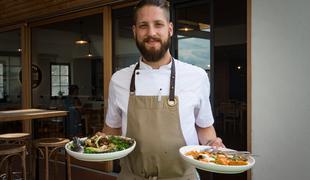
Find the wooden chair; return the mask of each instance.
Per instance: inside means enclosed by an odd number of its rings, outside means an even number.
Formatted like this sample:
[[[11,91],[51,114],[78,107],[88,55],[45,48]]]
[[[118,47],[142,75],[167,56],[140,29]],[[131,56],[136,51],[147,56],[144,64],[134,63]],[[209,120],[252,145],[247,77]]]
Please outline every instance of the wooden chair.
[[[27,168],[26,173],[27,171],[27,177],[31,178],[29,177],[31,177],[30,171],[31,173],[31,163],[30,163],[32,158],[31,153],[30,154],[32,146],[31,145],[31,134],[27,133],[6,133],[4,134],[0,134],[0,144],[13,145],[25,145],[26,147],[26,158]]]
[[[45,168],[44,173],[45,180],[48,180],[49,178],[49,161],[53,153],[54,155],[55,153],[55,158],[57,157],[57,153],[56,150],[63,149],[64,149],[65,144],[69,142],[71,140],[64,138],[43,138],[36,140],[34,143],[34,147],[39,151],[39,155],[44,159]],[[67,179],[70,180],[71,180],[71,167],[70,156],[66,153],[65,152],[66,165],[67,163],[66,171]],[[36,158],[34,158],[33,165],[33,167],[36,167]],[[35,168],[33,168],[33,175],[36,175]]]
[[[221,103],[220,106],[220,112],[223,119],[224,129],[224,133],[227,133],[228,128],[229,124],[232,128],[232,132],[234,133],[236,132],[239,118],[239,113],[237,109],[236,104],[228,102],[226,103]]]
[[[7,133],[5,134],[0,134],[0,140],[1,144],[21,144],[26,145],[31,138],[31,135],[28,133]]]
[[[12,165],[13,165],[12,162],[14,162],[10,159],[16,156],[20,158],[22,163],[21,162],[23,178],[25,180],[27,179],[26,170],[26,146],[24,145],[15,145],[3,144],[5,145],[0,145],[0,155],[1,159],[0,164],[0,169],[3,168],[5,169],[7,176],[9,180],[13,179],[12,174],[13,176]]]

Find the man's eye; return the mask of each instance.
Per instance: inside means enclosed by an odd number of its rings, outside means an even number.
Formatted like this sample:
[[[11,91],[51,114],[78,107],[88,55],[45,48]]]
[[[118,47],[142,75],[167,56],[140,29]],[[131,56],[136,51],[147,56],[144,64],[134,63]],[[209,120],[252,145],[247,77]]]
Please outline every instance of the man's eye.
[[[148,26],[144,24],[141,25],[139,25],[139,28],[146,28]]]
[[[157,28],[158,27],[162,27],[164,25],[162,24],[158,23],[160,24],[155,24]]]

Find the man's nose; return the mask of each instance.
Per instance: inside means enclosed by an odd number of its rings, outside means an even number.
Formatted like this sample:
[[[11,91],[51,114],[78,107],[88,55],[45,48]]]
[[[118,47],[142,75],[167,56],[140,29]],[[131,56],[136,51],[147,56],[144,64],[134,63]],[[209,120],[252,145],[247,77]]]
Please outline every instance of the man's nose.
[[[153,26],[149,26],[148,31],[148,36],[155,36],[156,34],[156,28]]]

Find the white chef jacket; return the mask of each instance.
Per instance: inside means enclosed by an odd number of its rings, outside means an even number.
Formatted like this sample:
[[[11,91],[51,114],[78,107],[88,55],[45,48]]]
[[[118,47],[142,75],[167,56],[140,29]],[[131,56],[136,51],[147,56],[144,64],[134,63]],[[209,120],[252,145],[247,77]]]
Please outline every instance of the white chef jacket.
[[[214,122],[209,98],[210,90],[209,80],[206,72],[201,68],[176,60],[175,61],[176,74],[175,85],[175,96],[178,96],[179,100],[178,104],[179,106],[179,112],[181,129],[187,145],[192,145],[199,144],[197,133],[195,128],[195,124],[202,128],[211,126]],[[127,126],[127,111],[130,89],[130,81],[136,64],[129,67],[125,68],[114,73],[111,79],[109,87],[108,111],[105,123],[112,128],[122,128],[122,135],[126,136]],[[160,96],[168,96],[169,92],[171,61],[169,64],[161,66],[159,69],[154,69],[150,66],[144,63],[140,59],[140,69],[136,70],[135,77],[136,96],[158,96],[158,100],[161,100]],[[171,126],[171,130],[175,129]]]

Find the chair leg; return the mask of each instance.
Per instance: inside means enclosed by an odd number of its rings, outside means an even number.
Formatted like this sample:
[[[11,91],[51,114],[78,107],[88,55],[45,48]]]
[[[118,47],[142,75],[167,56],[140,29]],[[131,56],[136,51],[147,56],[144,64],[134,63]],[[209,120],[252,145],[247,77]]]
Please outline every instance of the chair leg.
[[[67,154],[67,152],[65,152],[66,162],[67,170],[66,177],[67,175],[67,180],[71,180],[71,160],[70,155]]]
[[[48,147],[45,147],[45,158],[44,156],[45,160],[45,180],[48,180],[49,178],[49,157],[48,153],[49,155],[48,151]]]
[[[12,167],[12,160],[11,160],[14,156],[12,158],[12,156],[8,158],[8,169],[7,173],[8,177],[8,180],[13,180],[12,173],[13,172]]]
[[[26,165],[26,151],[25,149],[22,153],[22,162],[23,176],[24,180],[27,180]]]
[[[53,179],[55,180],[55,176],[57,176],[58,172],[57,168],[58,169],[57,167],[58,157],[57,151],[55,151],[54,154],[54,171],[53,175],[54,173]]]

